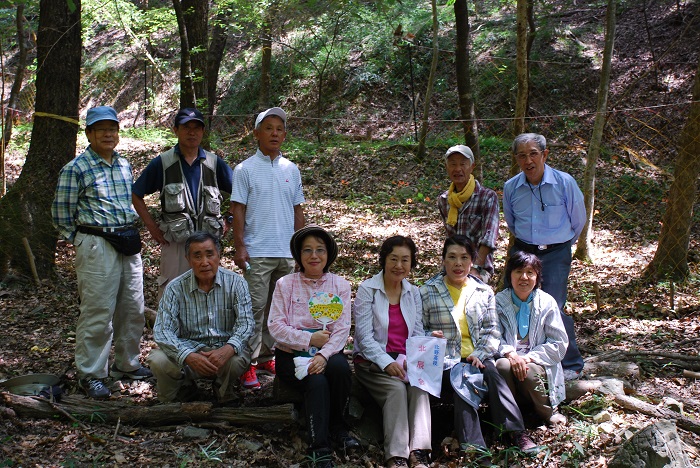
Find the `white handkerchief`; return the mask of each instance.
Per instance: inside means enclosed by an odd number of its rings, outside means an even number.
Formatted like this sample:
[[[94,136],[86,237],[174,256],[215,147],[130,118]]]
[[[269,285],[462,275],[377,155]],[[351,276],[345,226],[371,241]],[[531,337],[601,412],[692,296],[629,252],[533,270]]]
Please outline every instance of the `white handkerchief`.
[[[307,357],[299,356],[293,358],[295,366],[295,375],[298,380],[302,380],[304,378],[308,375],[308,367],[312,359],[313,358]]]

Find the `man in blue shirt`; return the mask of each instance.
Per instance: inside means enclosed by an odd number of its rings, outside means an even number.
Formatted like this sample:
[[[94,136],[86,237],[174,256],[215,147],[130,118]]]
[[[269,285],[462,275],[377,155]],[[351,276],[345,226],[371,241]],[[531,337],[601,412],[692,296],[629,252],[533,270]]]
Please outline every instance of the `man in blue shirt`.
[[[569,347],[562,363],[567,381],[580,377],[584,363],[576,343],[573,319],[564,313],[571,262],[571,246],[575,243],[583,228],[586,218],[583,195],[572,176],[567,173],[553,169],[546,162],[549,151],[546,147],[546,140],[544,136],[532,133],[526,133],[516,136],[512,147],[513,153],[522,172],[505,183],[503,194],[503,211],[509,230],[515,235],[515,243],[510,253],[520,250],[537,255],[542,262],[542,290],[550,294],[557,301],[569,340]]]
[[[172,148],[153,159],[132,186],[132,203],[152,237],[161,245],[161,253],[158,300],[162,297],[167,283],[190,268],[186,260],[184,246],[186,240],[193,232],[202,230],[219,237],[225,233],[232,219],[230,215],[221,216],[222,191],[230,195],[232,188],[232,170],[224,160],[205,150],[200,146],[204,133],[204,117],[199,110],[192,108],[182,108],[176,115],[173,130],[179,142]],[[144,196],[160,191],[161,210],[159,222],[153,219],[144,201]]]

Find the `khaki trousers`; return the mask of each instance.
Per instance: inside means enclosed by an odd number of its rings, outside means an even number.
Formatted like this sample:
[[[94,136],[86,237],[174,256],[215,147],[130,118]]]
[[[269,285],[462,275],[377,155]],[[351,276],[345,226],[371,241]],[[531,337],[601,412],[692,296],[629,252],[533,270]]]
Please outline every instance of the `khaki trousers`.
[[[496,362],[496,367],[505,380],[520,408],[525,408],[530,405],[536,414],[545,421],[549,421],[553,413],[553,408],[551,407],[547,389],[547,377],[545,369],[541,366],[532,362],[528,364],[528,371],[525,380],[521,382],[513,374],[510,363],[507,358],[499,358]]]
[[[245,272],[244,277],[248,284],[252,305],[252,310],[255,321],[255,329],[248,343],[252,351],[252,364],[256,364],[274,359],[274,340],[269,332],[267,324],[272,296],[277,280],[294,271],[294,260],[290,258],[279,258],[257,257],[249,260],[250,268]]]
[[[382,409],[384,434],[384,455],[386,460],[396,456],[407,458],[412,450],[431,450],[431,418],[429,394],[422,390],[400,381],[383,372],[371,372],[369,363],[355,363],[356,377]]]
[[[184,387],[196,385],[194,381],[198,379],[213,378],[200,376],[187,365],[183,366],[171,359],[161,349],[153,349],[147,358],[150,368],[157,380],[158,399],[162,402],[170,402],[177,401],[178,392]],[[239,398],[238,386],[240,377],[248,367],[250,362],[249,351],[246,346],[241,355],[236,354],[220,369],[213,383],[214,392],[218,402],[227,402]],[[202,348],[202,351],[209,351],[214,348]]]
[[[92,378],[102,379],[108,377],[108,360],[112,343],[115,351],[114,365],[121,371],[132,371],[139,368],[140,342],[144,327],[143,268],[140,254],[129,256],[121,255],[103,237],[77,232],[74,243],[76,252],[75,263],[80,301],[80,315],[77,322],[76,333],[75,361],[79,379]]]
[[[171,241],[168,245],[161,245],[161,255],[158,282],[158,292],[157,301],[160,302],[167,284],[172,280],[190,269],[189,263],[186,258],[185,242],[176,243]]]

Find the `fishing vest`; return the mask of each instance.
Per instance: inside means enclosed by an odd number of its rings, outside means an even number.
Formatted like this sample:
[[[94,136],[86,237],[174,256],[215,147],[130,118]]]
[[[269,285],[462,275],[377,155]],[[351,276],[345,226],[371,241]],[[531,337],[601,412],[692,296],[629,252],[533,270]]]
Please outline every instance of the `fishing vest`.
[[[201,162],[200,178],[198,186],[199,193],[193,195],[183,173],[179,155],[172,149],[160,154],[163,171],[163,186],[160,193],[161,207],[161,221],[160,226],[166,239],[171,242],[184,242],[193,232],[201,230],[208,232],[218,237],[223,233],[223,219],[221,215],[221,205],[223,198],[219,190],[216,176],[217,156],[211,152],[205,151],[205,160]]]

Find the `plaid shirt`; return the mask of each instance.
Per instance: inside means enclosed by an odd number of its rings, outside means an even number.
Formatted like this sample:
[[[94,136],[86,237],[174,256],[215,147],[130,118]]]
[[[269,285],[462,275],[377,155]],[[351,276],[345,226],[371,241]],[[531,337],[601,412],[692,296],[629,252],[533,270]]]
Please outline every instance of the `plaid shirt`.
[[[475,349],[471,355],[477,357],[482,361],[492,358],[499,348],[501,335],[495,300],[491,288],[473,277],[469,277],[467,296],[464,310],[473,344]],[[462,337],[457,323],[452,316],[452,311],[455,306],[448,289],[444,282],[444,273],[439,273],[427,281],[420,289],[421,298],[423,307],[423,326],[427,335],[434,331],[442,330],[447,342],[447,349],[460,350]]]
[[[232,345],[238,355],[246,344],[254,329],[251,300],[247,284],[243,277],[229,270],[219,267],[216,276],[213,288],[207,293],[199,289],[193,271],[189,270],[169,283],[160,302],[154,329],[154,339],[165,354],[182,365],[188,355],[205,347],[219,348],[228,343]]]
[[[138,216],[132,208],[131,189],[133,179],[130,163],[115,151],[111,166],[88,146],[86,150],[63,167],[60,173],[52,208],[53,222],[61,237],[72,243],[78,225],[109,227],[118,227],[132,224]]]
[[[448,191],[443,192],[438,198],[437,206],[445,224],[446,232],[448,237],[457,234],[464,235],[474,243],[474,247],[478,250],[480,245],[484,245],[495,251],[498,238],[499,216],[499,206],[497,194],[493,190],[483,187],[479,182],[475,180],[475,189],[470,199],[463,204],[459,211],[456,226],[451,226],[446,223],[449,210]],[[483,266],[489,273],[493,274],[493,256],[490,252]]]

